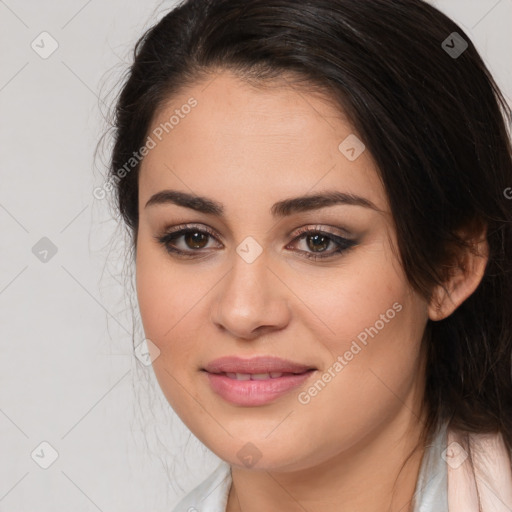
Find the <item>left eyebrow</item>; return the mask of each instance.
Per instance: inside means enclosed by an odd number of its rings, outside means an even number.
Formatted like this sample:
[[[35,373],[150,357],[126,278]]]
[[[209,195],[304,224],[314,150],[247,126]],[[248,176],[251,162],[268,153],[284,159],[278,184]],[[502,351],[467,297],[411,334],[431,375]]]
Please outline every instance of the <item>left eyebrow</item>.
[[[341,204],[346,205],[359,206],[372,209],[378,212],[382,212],[373,202],[366,198],[349,193],[334,191],[328,191],[316,194],[305,195],[276,202],[271,208],[271,214],[275,217],[285,217],[300,212],[304,212]],[[223,204],[209,198],[175,190],[163,190],[150,197],[145,206],[145,208],[152,205],[173,204],[192,209],[201,213],[214,215],[223,218],[225,209]]]

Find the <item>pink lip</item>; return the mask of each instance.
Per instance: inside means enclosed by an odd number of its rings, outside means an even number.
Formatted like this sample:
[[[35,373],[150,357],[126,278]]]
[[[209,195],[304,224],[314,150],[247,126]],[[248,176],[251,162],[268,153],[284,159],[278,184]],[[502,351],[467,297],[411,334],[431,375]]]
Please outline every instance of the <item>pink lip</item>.
[[[246,359],[234,356],[226,356],[212,361],[205,366],[204,370],[210,373],[251,373],[249,374],[262,373],[278,372],[285,373],[302,373],[308,370],[315,369],[312,365],[307,365],[271,356],[258,356]]]
[[[309,366],[269,356],[261,356],[248,359],[243,359],[236,357],[226,357],[214,360],[203,369],[207,375],[209,383],[213,391],[232,404],[242,406],[254,406],[263,405],[273,401],[287,392],[301,385],[317,370]],[[237,380],[229,377],[224,373],[246,373],[251,374],[276,372],[292,374],[263,380]]]
[[[284,375],[280,377],[263,380],[249,380],[243,381],[230,378],[223,374],[206,373],[211,387],[213,391],[232,404],[242,406],[254,406],[263,405],[271,402],[287,392],[299,386],[312,375],[316,371],[312,370],[301,374],[293,375]]]

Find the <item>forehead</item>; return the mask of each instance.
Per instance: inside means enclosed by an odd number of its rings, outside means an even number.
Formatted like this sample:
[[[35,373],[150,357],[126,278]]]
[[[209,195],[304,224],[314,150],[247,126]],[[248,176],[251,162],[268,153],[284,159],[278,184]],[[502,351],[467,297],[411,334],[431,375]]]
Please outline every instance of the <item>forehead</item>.
[[[142,162],[139,183],[141,203],[151,195],[167,187],[218,198],[227,204],[237,199],[264,205],[267,197],[278,200],[291,195],[299,195],[329,188],[365,196],[384,211],[388,207],[372,156],[365,150],[355,159],[347,158],[345,141],[349,141],[358,153],[363,146],[359,147],[353,128],[336,105],[318,94],[290,86],[283,80],[262,86],[254,87],[228,72],[221,72],[204,81],[190,86],[171,98],[155,115],[149,133],[155,143]]]

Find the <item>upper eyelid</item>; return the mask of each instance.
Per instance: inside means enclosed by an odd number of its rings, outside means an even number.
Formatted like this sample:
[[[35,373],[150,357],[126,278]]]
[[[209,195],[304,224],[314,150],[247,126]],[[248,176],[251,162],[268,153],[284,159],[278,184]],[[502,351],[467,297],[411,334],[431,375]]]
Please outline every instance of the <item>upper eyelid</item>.
[[[335,237],[344,238],[351,240],[352,236],[349,231],[341,227],[322,225],[318,224],[304,224],[288,232],[286,236],[292,236],[294,232],[299,232],[293,237],[295,238],[305,233],[302,232],[320,232]],[[218,238],[216,229],[199,223],[192,223],[190,224],[180,224],[168,228],[164,228],[163,235],[189,231],[194,229],[198,231],[204,232],[210,236]],[[330,232],[329,229],[337,230],[340,232]]]

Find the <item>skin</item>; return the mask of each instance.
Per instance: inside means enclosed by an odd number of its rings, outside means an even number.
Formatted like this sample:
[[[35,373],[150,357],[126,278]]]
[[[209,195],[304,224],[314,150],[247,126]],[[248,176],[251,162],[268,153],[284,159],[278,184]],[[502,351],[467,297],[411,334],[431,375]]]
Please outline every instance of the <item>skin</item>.
[[[218,71],[208,82],[196,83],[172,98],[154,117],[151,130],[164,122],[193,95],[199,104],[143,158],[139,180],[139,221],[136,260],[137,292],[145,334],[161,351],[153,363],[155,374],[168,402],[195,436],[221,458],[231,464],[233,480],[226,511],[402,511],[409,510],[423,453],[421,445],[415,450],[423,425],[424,359],[419,345],[428,319],[438,320],[448,315],[475,289],[482,275],[485,259],[467,256],[464,273],[455,273],[448,284],[452,299],[436,288],[430,305],[410,287],[393,247],[396,237],[387,197],[368,149],[351,162],[337,148],[354,130],[335,106],[314,92],[290,87],[282,80],[256,89],[227,71]],[[233,406],[212,391],[201,368],[215,358],[227,355],[247,356],[272,354],[318,368],[305,385],[266,405],[254,407]],[[380,211],[353,205],[336,205],[274,219],[269,210],[276,201],[326,190],[349,192],[370,200]],[[367,327],[373,326],[397,302],[403,307],[306,406],[296,396],[318,379]],[[319,261],[307,259],[303,252],[315,254],[315,243],[296,239],[299,226],[343,236],[344,228],[358,244],[347,251]],[[211,198],[225,206],[224,219],[170,203],[145,207],[150,196],[168,188]],[[182,237],[174,242],[182,250],[201,255],[189,259],[174,257],[154,238],[183,222],[211,228],[216,235],[195,246]],[[254,238],[264,251],[249,265],[235,250],[248,235]],[[262,455],[254,467],[246,467],[237,454],[250,441]],[[317,250],[334,253],[334,242]]]

